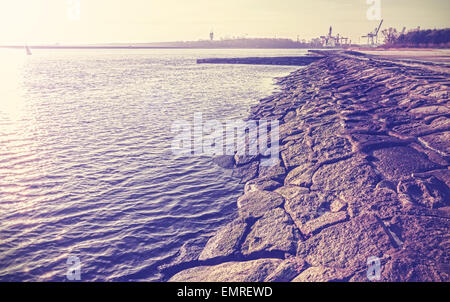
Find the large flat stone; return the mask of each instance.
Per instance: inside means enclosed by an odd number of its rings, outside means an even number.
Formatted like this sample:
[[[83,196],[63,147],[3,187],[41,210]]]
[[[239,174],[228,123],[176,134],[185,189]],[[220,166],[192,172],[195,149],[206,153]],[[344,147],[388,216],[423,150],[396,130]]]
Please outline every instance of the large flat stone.
[[[310,162],[305,162],[301,164],[300,164],[295,168],[293,170],[289,172],[284,181],[285,185],[292,185],[304,187],[309,187],[312,183],[312,178],[316,170],[316,165]]]
[[[261,217],[271,210],[281,206],[284,202],[283,197],[279,194],[273,192],[267,191],[252,191],[240,197],[237,202],[238,209],[240,217],[244,219],[253,218],[253,219]]]
[[[255,161],[251,162],[251,163],[238,167],[233,170],[232,176],[235,177],[239,178],[241,183],[245,183],[257,177],[258,174],[259,162]]]
[[[350,270],[341,269],[328,267],[310,267],[304,271],[291,281],[294,282],[341,282],[346,281],[352,275],[352,271]]]
[[[260,178],[256,178],[256,179],[251,180],[245,184],[244,189],[244,193],[246,194],[253,191],[273,191],[282,186],[281,183],[271,179]]]
[[[263,282],[289,282],[301,273],[307,266],[307,265],[303,259],[295,257],[290,257],[283,261]]]
[[[450,156],[450,131],[446,131],[444,132],[436,133],[432,134],[419,138],[419,142],[420,140],[425,146],[429,147],[434,150],[440,154],[444,156]]]
[[[247,255],[257,253],[280,251],[288,253],[295,253],[297,243],[300,239],[300,235],[293,222],[283,209],[278,208],[270,211],[257,221],[255,223],[251,228],[251,230],[242,246],[242,254]]]
[[[374,151],[373,155],[377,160],[373,162],[377,168],[387,179],[398,180],[404,177],[407,177],[416,172],[423,172],[425,171],[439,168],[439,166],[426,158],[426,156],[411,148],[407,147],[402,147],[398,147],[386,148]]]
[[[324,196],[319,194],[315,192],[302,192],[300,189],[296,195],[293,194],[292,197],[286,199],[285,206],[286,212],[290,214],[295,223],[300,229],[309,221],[317,218],[328,211],[328,202]]]
[[[209,239],[206,245],[200,255],[198,260],[206,260],[210,259],[226,257],[234,255],[240,252],[240,244],[243,239],[247,226],[247,224],[240,220],[236,220],[229,223],[217,231],[217,232],[213,237]]]
[[[387,188],[382,188],[370,189],[363,189],[357,196],[343,193],[341,196],[348,204],[348,212],[351,217],[355,217],[365,212],[370,212],[375,214],[382,219],[387,219],[391,218],[403,210],[403,206],[394,190]]]
[[[312,158],[319,161],[330,160],[343,157],[349,155],[352,151],[352,145],[348,139],[334,135],[329,137],[324,138],[313,136],[312,143],[312,148],[314,152]]]
[[[302,164],[313,156],[313,152],[311,148],[304,139],[303,141],[290,142],[288,146],[285,147],[283,151],[281,151],[281,156],[285,167],[288,169],[298,166]]]
[[[264,166],[260,165],[259,170],[259,174],[258,178],[270,179],[278,181],[280,181],[284,180],[286,173],[286,171],[284,167],[282,167],[279,163],[276,165]]]
[[[366,160],[356,156],[351,157],[351,158],[327,165],[323,166],[316,171],[312,179],[312,183],[311,190],[318,191],[329,196],[341,197],[340,195],[352,196],[352,198],[363,198],[362,191],[367,188],[375,187],[379,180],[379,177],[375,171]],[[343,200],[347,202],[344,198]]]
[[[402,248],[406,249],[408,248],[417,252],[435,261],[442,263],[450,263],[450,254],[448,253],[450,246],[450,219],[448,217],[437,217],[439,213],[435,211],[436,214],[431,214],[434,216],[423,216],[403,215],[401,214],[394,217],[387,225],[390,229],[402,243]]]
[[[263,282],[283,261],[279,259],[259,259],[245,262],[229,262],[213,266],[202,266],[189,269],[180,272],[170,278],[169,282]]]
[[[327,212],[319,217],[315,219],[308,221],[300,227],[301,232],[306,235],[314,234],[320,231],[325,228],[344,221],[348,218],[347,212],[342,211],[334,213],[332,212]]]
[[[426,178],[419,178],[411,177],[401,180],[398,185],[397,190],[401,199],[404,203],[412,203],[431,208],[436,208],[450,205],[450,190],[448,186],[437,178],[433,176]]]
[[[390,238],[386,232],[381,222],[373,215],[362,215],[347,222],[337,224],[323,230],[323,231],[307,240],[299,243],[297,255],[303,258],[313,266],[321,266],[356,270],[365,267],[368,258],[373,256],[382,258],[385,253],[394,248]]]

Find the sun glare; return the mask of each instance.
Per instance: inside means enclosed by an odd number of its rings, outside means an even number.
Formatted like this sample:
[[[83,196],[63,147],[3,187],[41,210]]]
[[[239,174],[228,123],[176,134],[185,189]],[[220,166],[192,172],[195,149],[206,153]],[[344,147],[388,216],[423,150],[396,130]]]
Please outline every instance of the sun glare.
[[[0,119],[6,118],[10,120],[16,120],[20,117],[23,107],[23,102],[21,97],[21,93],[23,78],[23,68],[26,61],[28,59],[26,55],[25,50],[21,51],[15,50],[0,50],[0,81],[3,85],[0,85]]]

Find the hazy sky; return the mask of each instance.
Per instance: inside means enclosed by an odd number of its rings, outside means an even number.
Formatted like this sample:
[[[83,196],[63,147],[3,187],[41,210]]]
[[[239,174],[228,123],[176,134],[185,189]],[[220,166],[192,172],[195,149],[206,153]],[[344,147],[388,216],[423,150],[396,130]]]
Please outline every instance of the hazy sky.
[[[248,35],[250,37],[280,37],[308,39],[326,34],[330,25],[338,32],[358,43],[358,37],[372,30],[379,22],[367,20],[366,13],[369,7],[365,0],[183,0],[0,0],[0,43],[91,43],[114,42],[152,42],[207,39],[212,28],[218,38]],[[423,28],[435,28],[450,27],[449,15],[450,7],[450,0],[381,0],[381,12],[385,22],[384,26],[393,26],[400,29],[404,26],[411,28],[419,26]],[[69,10],[76,1],[80,1],[80,13],[78,21],[76,10]]]

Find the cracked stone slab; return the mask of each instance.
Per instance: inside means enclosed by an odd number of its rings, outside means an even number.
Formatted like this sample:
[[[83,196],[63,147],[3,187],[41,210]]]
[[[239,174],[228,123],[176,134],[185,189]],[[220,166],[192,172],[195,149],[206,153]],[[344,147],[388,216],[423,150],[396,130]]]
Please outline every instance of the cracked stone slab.
[[[210,259],[226,257],[234,255],[240,252],[240,244],[243,239],[247,226],[247,224],[240,220],[236,220],[229,223],[217,231],[217,232],[213,237],[209,239],[206,245],[203,249],[199,257],[199,260],[206,260]]]
[[[446,131],[444,132],[436,133],[432,134],[419,138],[419,142],[420,140],[425,146],[429,147],[444,156],[450,156],[450,131]]]
[[[233,171],[232,176],[235,177],[239,178],[241,183],[245,183],[257,177],[258,174],[259,162],[255,161],[243,166],[235,168]]]
[[[295,253],[297,243],[300,239],[300,234],[296,228],[292,220],[283,209],[277,208],[268,212],[253,225],[242,246],[242,254],[247,255],[262,252],[280,251],[288,253]]]
[[[280,259],[260,259],[256,260],[239,262],[228,262],[213,266],[200,266],[185,270],[178,273],[168,280],[171,282],[263,282],[283,261]]]
[[[363,188],[371,187],[375,187],[379,181],[379,177],[375,171],[365,159],[355,156],[348,159],[339,161],[335,163],[323,166],[317,170],[312,179],[313,184],[310,189],[329,194],[333,192],[337,194],[345,192],[349,195],[354,196],[358,199]]]
[[[383,255],[394,248],[390,238],[386,232],[381,222],[373,215],[362,215],[347,222],[337,224],[323,230],[323,231],[307,240],[299,243],[298,247],[297,256],[302,257],[313,266],[319,266],[332,267],[344,269],[345,268],[355,270],[366,266],[366,262],[368,258],[373,256],[381,258]]]
[[[374,189],[365,189],[361,191],[357,198],[354,198],[354,196],[343,194],[342,197],[348,201],[348,212],[351,217],[355,217],[363,213],[375,213],[380,219],[387,219],[391,218],[400,212],[404,210],[402,202],[400,201],[396,192],[388,188],[376,188]]]
[[[314,234],[320,231],[325,228],[344,221],[348,218],[347,212],[342,211],[334,213],[332,212],[327,212],[319,217],[315,219],[308,221],[300,227],[301,232],[306,235]]]
[[[275,165],[264,166],[260,165],[259,170],[259,174],[258,178],[270,179],[274,180],[279,181],[283,180],[286,174],[286,169],[279,164],[281,163],[279,163]]]
[[[450,267],[448,263],[440,263],[413,250],[409,249],[405,249],[393,253],[391,256],[386,259],[382,259],[380,270],[380,278],[379,282],[450,282]],[[363,270],[356,273],[349,281],[352,282],[368,282],[367,270]]]
[[[346,281],[353,274],[351,270],[347,270],[343,269],[328,267],[310,267],[304,271],[291,281],[294,282],[339,282]]]
[[[313,152],[310,147],[305,140],[301,140],[303,141],[299,141],[291,142],[287,147],[286,145],[285,150],[281,151],[281,156],[285,167],[288,169],[298,166],[304,163],[308,159],[312,156]]]
[[[396,180],[409,176],[413,173],[426,171],[441,168],[438,165],[430,161],[426,156],[411,148],[398,146],[399,147],[386,148],[374,151],[373,155],[376,159],[374,164],[377,168],[387,179]]]
[[[290,257],[283,261],[263,282],[289,282],[301,273],[307,266],[307,265],[303,259],[295,257]]]
[[[397,188],[400,197],[404,203],[412,203],[433,209],[434,208],[442,207],[450,205],[450,190],[447,185],[434,176],[426,178],[417,178],[411,177],[400,181]]]
[[[279,207],[284,203],[284,199],[281,195],[274,192],[266,191],[252,191],[240,197],[237,202],[238,209],[240,217],[244,219],[253,218],[253,219],[261,217],[265,215],[269,211]]]
[[[244,193],[246,194],[253,191],[273,191],[278,188],[282,186],[279,182],[275,181],[276,180],[266,179],[257,178],[252,180],[251,180],[245,184],[244,189]]]
[[[317,169],[316,165],[310,162],[304,162],[289,172],[284,181],[285,185],[292,185],[304,187],[308,187],[312,184],[312,180],[313,176]]]
[[[299,190],[297,194],[294,195],[290,198],[286,198],[285,207],[286,212],[290,214],[296,225],[301,229],[309,221],[317,218],[328,211],[328,202],[324,196],[319,194],[316,192],[306,192]]]
[[[402,248],[406,249],[409,248],[435,261],[442,263],[450,263],[450,255],[448,252],[450,249],[450,218],[431,216],[416,216],[400,214],[387,223],[387,227],[403,242]]]

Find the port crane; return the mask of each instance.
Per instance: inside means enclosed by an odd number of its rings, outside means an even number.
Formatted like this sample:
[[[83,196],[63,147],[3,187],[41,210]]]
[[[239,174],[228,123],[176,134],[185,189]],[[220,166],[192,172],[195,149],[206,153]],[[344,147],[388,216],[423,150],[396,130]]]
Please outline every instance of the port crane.
[[[368,45],[373,45],[378,44],[378,34],[380,30],[384,20],[382,19],[380,22],[379,26],[372,32],[367,34],[367,35],[361,37],[369,39],[368,40]]]
[[[337,46],[346,45],[350,39],[339,35],[338,33],[337,36],[333,36],[332,33],[333,33],[333,29],[332,26],[330,26],[328,35],[326,36],[321,36],[322,43],[324,47],[329,47],[333,48]]]
[[[334,47],[335,45],[335,39],[332,35],[332,27],[330,26],[328,35],[326,36],[321,36],[322,42],[324,47]]]

